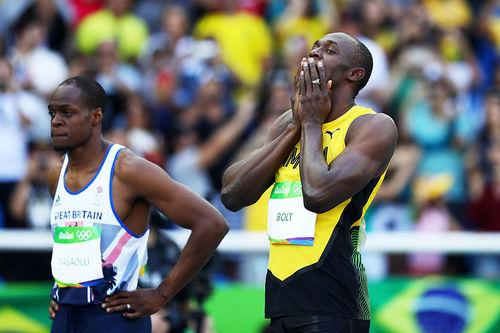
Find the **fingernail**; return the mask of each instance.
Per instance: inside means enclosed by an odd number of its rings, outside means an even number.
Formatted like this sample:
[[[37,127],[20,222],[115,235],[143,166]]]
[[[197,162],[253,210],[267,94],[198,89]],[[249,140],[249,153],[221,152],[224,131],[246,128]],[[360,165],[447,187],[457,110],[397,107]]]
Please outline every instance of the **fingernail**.
[[[105,310],[108,312],[108,314],[111,310],[109,308]]]
[[[300,75],[304,75],[304,71],[302,71],[301,70]]]
[[[303,67],[308,67],[308,65],[306,61],[303,65]]]
[[[320,60],[318,63],[318,67],[322,67],[322,63]]]
[[[100,306],[102,306],[102,308],[106,308],[106,304],[104,303]]]
[[[309,62],[312,63],[314,62],[314,58],[309,58]]]

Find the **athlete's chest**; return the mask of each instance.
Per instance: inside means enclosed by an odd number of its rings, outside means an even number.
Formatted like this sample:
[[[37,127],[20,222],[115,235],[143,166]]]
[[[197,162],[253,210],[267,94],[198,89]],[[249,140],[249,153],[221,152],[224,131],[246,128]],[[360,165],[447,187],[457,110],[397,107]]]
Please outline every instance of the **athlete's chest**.
[[[345,148],[345,129],[340,127],[330,126],[322,129],[322,153],[327,164],[330,164]],[[285,176],[291,176],[298,179],[300,172],[301,143],[299,141],[292,149],[282,164],[278,171],[278,175]]]

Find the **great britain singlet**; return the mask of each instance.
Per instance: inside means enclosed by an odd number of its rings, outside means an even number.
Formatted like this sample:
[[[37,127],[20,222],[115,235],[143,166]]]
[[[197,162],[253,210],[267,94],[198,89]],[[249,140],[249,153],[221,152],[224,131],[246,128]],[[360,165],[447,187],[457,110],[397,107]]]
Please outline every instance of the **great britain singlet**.
[[[283,230],[267,230],[277,233],[279,239],[274,239],[270,233],[271,239],[268,269],[266,280],[266,294],[265,313],[268,318],[302,315],[326,315],[344,318],[370,320],[370,311],[366,277],[359,250],[364,238],[364,214],[379,188],[385,175],[373,179],[355,195],[325,213],[317,214],[304,212],[301,207],[295,207],[272,215],[273,207],[286,208],[282,203],[296,205],[292,201],[298,197],[300,201],[298,205],[303,205],[299,169],[300,141],[293,149],[275,175],[275,183],[269,202],[269,225],[276,224]],[[322,125],[323,139],[323,153],[329,166],[346,147],[345,142],[346,134],[351,123],[360,116],[375,113],[373,110],[359,106],[354,106],[342,116]],[[286,226],[296,215],[300,217],[302,225],[287,230]]]
[[[117,144],[110,144],[101,165],[92,180],[79,191],[73,192],[66,187],[65,178],[68,165],[68,155],[65,156],[60,174],[51,214],[51,228],[54,244],[51,264],[52,272],[55,282],[51,295],[59,304],[98,304],[107,296],[118,290],[136,290],[139,275],[147,260],[147,242],[149,230],[139,235],[129,230],[121,220],[114,208],[112,197],[112,183],[116,158],[124,147]]]

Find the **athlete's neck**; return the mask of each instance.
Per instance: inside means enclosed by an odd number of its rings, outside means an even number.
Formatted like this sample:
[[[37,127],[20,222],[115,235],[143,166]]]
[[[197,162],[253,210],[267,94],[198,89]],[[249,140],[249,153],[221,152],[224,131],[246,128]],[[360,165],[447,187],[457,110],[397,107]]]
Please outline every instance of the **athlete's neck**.
[[[88,142],[72,150],[68,151],[69,167],[70,168],[75,171],[78,170],[92,170],[96,169],[100,166],[106,152],[110,144],[110,143],[106,141],[100,136],[96,138],[91,138]]]
[[[325,121],[326,122],[330,122],[340,117],[350,110],[355,104],[354,98],[349,100],[337,102],[334,105],[332,101],[332,107],[330,112]]]

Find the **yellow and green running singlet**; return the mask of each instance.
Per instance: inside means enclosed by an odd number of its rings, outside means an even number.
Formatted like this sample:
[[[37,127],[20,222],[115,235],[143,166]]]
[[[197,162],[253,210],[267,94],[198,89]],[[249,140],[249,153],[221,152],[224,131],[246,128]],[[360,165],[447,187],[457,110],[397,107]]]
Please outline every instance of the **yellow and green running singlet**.
[[[373,179],[358,193],[325,213],[319,214],[310,213],[314,215],[312,232],[308,231],[311,225],[309,221],[292,221],[296,214],[298,219],[308,219],[304,212],[301,189],[299,164],[300,156],[300,141],[292,150],[275,175],[275,185],[269,201],[268,231],[271,242],[266,287],[266,316],[271,318],[285,315],[316,314],[327,314],[345,318],[370,319],[369,303],[366,280],[359,250],[360,241],[364,236],[364,214],[381,184],[385,173],[380,177]],[[348,128],[357,117],[376,113],[371,109],[358,106],[354,106],[345,114],[331,122],[323,124],[323,153],[327,163],[331,164],[340,153],[346,148],[345,139]],[[291,231],[283,237],[273,237],[273,235],[284,235],[276,232],[275,224],[282,225],[290,222],[303,224],[299,232]],[[273,205],[278,202],[278,209],[273,210]]]

